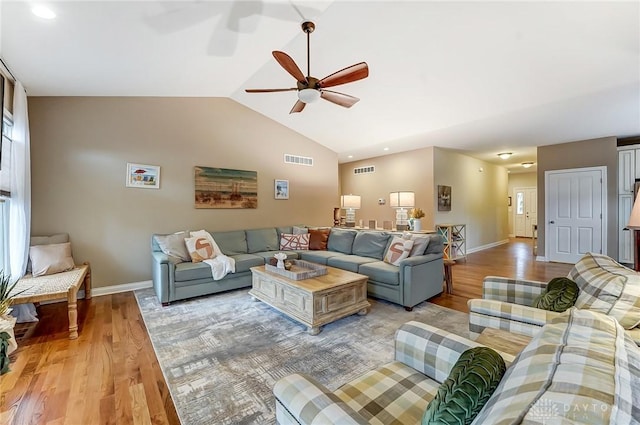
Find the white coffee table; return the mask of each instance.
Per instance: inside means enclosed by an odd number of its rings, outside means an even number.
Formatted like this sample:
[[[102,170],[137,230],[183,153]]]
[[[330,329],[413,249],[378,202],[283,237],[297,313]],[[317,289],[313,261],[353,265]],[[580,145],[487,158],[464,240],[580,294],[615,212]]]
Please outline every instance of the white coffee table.
[[[251,267],[252,275],[252,289],[248,292],[254,299],[262,301],[293,319],[305,324],[308,328],[308,333],[315,336],[321,331],[321,326],[353,314],[366,315],[371,305],[367,300],[367,276],[327,266],[327,275],[301,280],[291,280],[279,274],[267,271],[264,266]]]

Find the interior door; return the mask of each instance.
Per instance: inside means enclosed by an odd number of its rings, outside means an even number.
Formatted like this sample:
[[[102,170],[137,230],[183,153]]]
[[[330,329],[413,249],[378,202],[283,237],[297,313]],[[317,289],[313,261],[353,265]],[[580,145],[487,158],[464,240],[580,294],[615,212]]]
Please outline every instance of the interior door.
[[[514,211],[515,217],[514,221],[515,225],[515,237],[533,237],[533,225],[537,223],[537,188],[515,188],[514,191],[515,206]]]
[[[606,173],[606,166],[596,168],[550,171],[545,172],[546,192],[547,196],[545,232],[546,236],[546,252],[548,260],[567,263],[575,263],[587,252],[602,253],[605,242],[603,217],[606,195],[606,187],[603,183]]]

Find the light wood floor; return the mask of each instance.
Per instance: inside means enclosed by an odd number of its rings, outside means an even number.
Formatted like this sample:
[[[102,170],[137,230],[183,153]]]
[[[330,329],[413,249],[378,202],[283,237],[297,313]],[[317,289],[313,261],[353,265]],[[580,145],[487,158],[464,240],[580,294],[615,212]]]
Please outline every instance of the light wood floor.
[[[0,377],[0,424],[92,425],[97,424],[179,424],[176,412],[132,292],[79,301],[79,339],[68,341],[68,325],[65,303],[39,306],[40,323],[16,326],[19,349],[11,355],[11,372]],[[554,277],[567,275],[570,265],[535,262],[531,250],[531,240],[515,239],[508,244],[469,255],[467,261],[460,261],[453,268],[454,294],[444,294],[429,300],[440,305],[467,312],[467,299],[481,297],[481,282],[485,275],[498,275],[547,281]]]

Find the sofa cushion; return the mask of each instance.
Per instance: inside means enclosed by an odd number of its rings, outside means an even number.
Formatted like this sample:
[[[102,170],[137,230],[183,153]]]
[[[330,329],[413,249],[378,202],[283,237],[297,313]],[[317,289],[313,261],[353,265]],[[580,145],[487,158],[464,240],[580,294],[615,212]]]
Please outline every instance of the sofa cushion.
[[[346,254],[351,254],[353,244],[357,231],[337,228],[332,228],[330,231],[329,237],[327,245],[327,249],[331,251],[340,252]]]
[[[374,258],[378,260],[382,260],[385,252],[390,235],[385,232],[370,232],[360,231],[355,236],[352,247],[352,253],[355,255]]]
[[[362,416],[371,424],[418,424],[428,403],[432,400],[436,393],[439,383],[414,369],[398,361],[394,361],[376,369],[366,373],[337,389],[334,394]]]
[[[235,261],[236,273],[247,272],[252,267],[260,266],[265,264],[265,258],[256,254],[240,254],[231,256]]]
[[[429,404],[422,419],[422,425],[434,425],[439,424],[446,425],[454,423],[467,424],[473,420],[484,406],[495,390],[503,376],[506,369],[504,359],[493,349],[486,347],[474,347],[463,352],[451,370],[448,377],[440,386],[435,397]]]
[[[335,257],[344,255],[337,252],[330,251],[316,250],[311,250],[307,251],[302,251],[298,252],[301,259],[307,261],[313,262],[314,263],[326,265],[329,258]]]
[[[174,280],[177,282],[181,282],[200,279],[212,279],[211,266],[205,263],[201,262],[196,263],[190,262],[185,262],[176,264],[175,271]]]
[[[542,424],[546,418],[553,418],[552,423],[594,423],[613,424],[632,423],[632,418],[638,415],[637,402],[640,398],[640,375],[634,371],[640,363],[640,350],[626,334],[621,326],[611,317],[596,312],[572,308],[542,328],[507,371],[496,391],[473,423],[521,423]]]
[[[247,253],[246,235],[244,230],[237,231],[217,232],[212,233],[212,237],[222,252],[224,254],[230,256]]]
[[[402,236],[405,237],[403,238],[412,240],[414,243],[410,252],[409,257],[424,255],[425,252],[432,238],[429,235],[415,234],[408,233]]]
[[[535,299],[532,306],[536,308],[557,312],[563,312],[574,305],[579,293],[579,289],[576,283],[570,279],[565,277],[559,277],[551,280],[548,284],[544,292]]]
[[[326,264],[330,266],[357,273],[359,269],[360,265],[364,264],[379,261],[373,258],[354,255],[337,255],[339,256],[329,257]]]
[[[401,261],[409,256],[410,251],[413,246],[413,241],[411,240],[404,239],[401,237],[394,236],[391,243],[388,247],[384,257],[384,261],[391,264],[398,266]]]
[[[279,239],[275,228],[266,228],[264,229],[250,229],[245,231],[246,233],[248,253],[252,253],[264,251],[273,251],[279,249]]]
[[[569,273],[568,277],[576,282],[580,290],[575,306],[581,309],[589,309],[610,315],[617,319],[625,329],[630,329],[640,324],[640,274],[623,266],[608,256],[600,254],[586,253],[574,266]]]
[[[363,264],[359,267],[358,273],[368,275],[370,280],[395,286],[399,285],[399,267],[382,261],[377,261],[369,263]]]
[[[308,233],[309,233],[310,237],[309,248],[311,250],[326,250],[327,246],[330,229],[309,229]]]

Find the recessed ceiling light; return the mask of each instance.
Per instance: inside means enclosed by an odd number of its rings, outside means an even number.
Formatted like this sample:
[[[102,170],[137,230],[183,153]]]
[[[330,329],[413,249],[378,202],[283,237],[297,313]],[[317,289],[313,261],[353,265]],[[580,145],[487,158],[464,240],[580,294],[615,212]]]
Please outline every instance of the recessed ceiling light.
[[[524,162],[520,165],[525,168],[529,168],[534,165],[534,162]]]
[[[348,158],[353,158],[353,155],[348,155]]]
[[[51,20],[49,19],[53,19],[57,16],[56,15],[51,9],[46,6],[37,4],[37,5],[32,6],[31,10],[33,14],[41,18]]]
[[[387,147],[386,147],[382,150],[387,151],[390,149]]]
[[[499,153],[498,155],[501,159],[505,160],[509,158],[513,154],[510,152],[502,152],[504,153]]]

